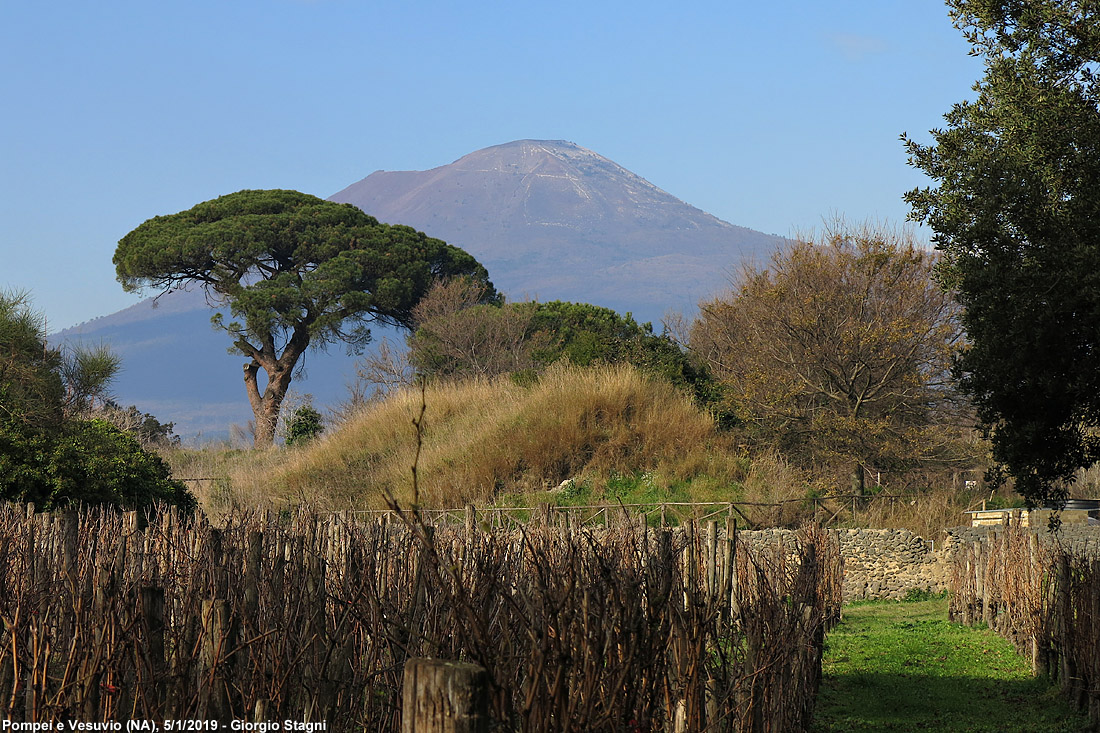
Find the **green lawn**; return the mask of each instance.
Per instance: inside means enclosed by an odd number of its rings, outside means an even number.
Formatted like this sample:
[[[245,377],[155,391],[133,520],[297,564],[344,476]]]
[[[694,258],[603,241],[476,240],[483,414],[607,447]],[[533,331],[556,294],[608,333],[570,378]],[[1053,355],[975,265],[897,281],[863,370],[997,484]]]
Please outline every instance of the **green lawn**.
[[[826,643],[823,680],[813,730],[819,733],[858,731],[988,731],[992,733],[1082,731],[1088,720],[1065,703],[1046,679],[1031,678],[1029,665],[1006,641],[988,630],[968,628],[946,621],[946,599],[915,602],[879,602],[846,606],[843,622],[829,633]]]

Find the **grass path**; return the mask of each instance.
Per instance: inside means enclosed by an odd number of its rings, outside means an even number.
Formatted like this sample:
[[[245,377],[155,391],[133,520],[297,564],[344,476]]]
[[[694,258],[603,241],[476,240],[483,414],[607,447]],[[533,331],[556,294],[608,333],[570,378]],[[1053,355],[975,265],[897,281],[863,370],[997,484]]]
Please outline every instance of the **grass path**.
[[[987,630],[971,629],[946,621],[946,599],[915,602],[881,602],[846,606],[842,623],[831,631],[826,642],[823,679],[813,730],[817,733],[860,731],[924,731],[1022,733],[1082,731],[1088,718],[1079,714],[1063,701],[1047,680],[1031,678],[1029,666],[1005,640]]]

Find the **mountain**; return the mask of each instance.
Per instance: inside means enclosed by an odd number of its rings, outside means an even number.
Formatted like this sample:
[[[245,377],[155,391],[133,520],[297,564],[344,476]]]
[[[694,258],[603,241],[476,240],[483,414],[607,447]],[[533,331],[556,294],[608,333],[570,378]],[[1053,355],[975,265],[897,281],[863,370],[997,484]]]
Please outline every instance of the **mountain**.
[[[406,224],[467,250],[488,268],[495,285],[513,299],[566,300],[587,302],[633,313],[638,320],[658,322],[669,308],[691,314],[699,300],[723,288],[730,274],[747,258],[766,259],[781,239],[727,223],[687,204],[604,157],[570,142],[522,140],[473,152],[448,165],[426,171],[376,172],[332,196],[330,200],[352,203],[384,222]],[[211,309],[200,291],[170,293],[55,334],[56,341],[107,343],[122,357],[123,370],[116,382],[115,399],[174,423],[183,436],[223,437],[231,424],[246,424],[251,418],[242,383],[242,357],[228,354],[229,338],[210,326]],[[355,359],[336,347],[329,353],[307,353],[303,375],[291,387],[298,394],[311,393],[317,405],[334,405],[343,399],[354,376]],[[401,339],[394,331],[376,331],[376,338]]]
[[[444,166],[425,171],[376,172],[330,197],[334,201],[351,203],[383,221],[407,224],[467,250],[486,265],[497,287],[516,299],[526,297],[588,302],[634,313],[637,318],[658,323],[669,309],[692,312],[700,299],[725,288],[730,273],[746,258],[766,259],[782,239],[723,221],[684,202],[606,158],[568,141],[521,140],[480,150]]]
[[[214,311],[200,290],[170,292],[160,297],[147,299],[120,311],[66,329],[50,336],[52,342],[74,344],[107,344],[121,357],[122,369],[113,386],[112,397],[124,406],[133,405],[165,422],[175,422],[175,432],[188,440],[227,439],[232,425],[245,426],[252,418],[243,384],[243,356],[228,353],[231,343],[226,333],[213,329],[210,319]],[[347,397],[347,387],[355,379],[355,358],[347,355],[344,348],[334,347],[328,352],[308,351],[298,365],[302,373],[291,386],[292,397],[311,393],[317,406],[334,406]],[[400,337],[390,329],[376,331],[377,340],[387,336],[392,340]]]

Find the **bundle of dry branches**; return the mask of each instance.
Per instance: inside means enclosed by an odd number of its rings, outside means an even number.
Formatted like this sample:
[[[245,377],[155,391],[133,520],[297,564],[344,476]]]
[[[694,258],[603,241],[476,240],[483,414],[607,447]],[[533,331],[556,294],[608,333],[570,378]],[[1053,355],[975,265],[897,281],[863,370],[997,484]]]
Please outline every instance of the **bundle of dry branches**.
[[[636,521],[617,528],[567,529],[534,524],[507,531],[428,523],[408,513],[366,523],[330,513],[236,513],[219,529],[163,511],[140,529],[135,517],[100,511],[32,516],[12,506],[0,509],[0,713],[16,721],[166,719],[327,720],[329,730],[399,730],[402,672],[406,659],[423,656],[475,662],[489,671],[491,715],[501,730],[548,731],[786,731],[807,727],[819,678],[823,632],[839,611],[841,578],[838,548],[819,530],[805,529],[792,546],[753,550],[737,544],[733,526],[691,523],[680,529],[652,529]]]
[[[1100,721],[1100,584],[1100,562],[1094,550],[1065,543],[1058,535],[1040,535],[1014,526],[958,548],[952,559],[953,591],[950,609],[951,619],[970,625],[983,622],[1013,642],[1021,653],[1030,655],[1034,674],[1047,674],[1059,681],[1064,693],[1081,708],[1087,708],[1093,723]]]

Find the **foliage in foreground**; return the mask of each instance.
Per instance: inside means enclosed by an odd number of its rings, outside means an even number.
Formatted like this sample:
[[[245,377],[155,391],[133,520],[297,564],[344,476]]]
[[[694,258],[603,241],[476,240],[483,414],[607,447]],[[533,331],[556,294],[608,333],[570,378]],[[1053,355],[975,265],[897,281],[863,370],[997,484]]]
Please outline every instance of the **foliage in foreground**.
[[[94,398],[103,394],[118,366],[117,359],[104,350],[78,351],[68,354],[46,344],[44,322],[30,309],[27,297],[0,292],[0,501],[33,502],[39,509],[51,509],[77,503],[115,505],[132,509],[165,502],[190,510],[196,502],[180,482],[171,479],[169,467],[157,454],[146,451],[134,437],[104,419],[85,419]]]
[[[170,521],[162,513],[139,538],[144,554],[125,551],[136,539],[118,512],[92,512],[47,523],[0,504],[0,617],[7,621],[0,659],[0,717],[24,724],[79,716],[87,722],[173,718],[223,720],[248,718],[262,699],[271,720],[327,721],[329,731],[401,731],[402,671],[410,656],[472,661],[488,670],[492,729],[545,732],[671,730],[677,717],[685,730],[748,733],[763,719],[771,730],[802,730],[812,710],[820,672],[822,626],[837,615],[841,590],[838,546],[817,528],[802,530],[792,554],[777,546],[738,549],[722,538],[712,556],[700,532],[641,532],[637,525],[592,532],[529,525],[524,531],[467,532],[460,526],[389,525],[318,514],[234,513],[219,530],[202,521]],[[69,568],[49,561],[59,555],[74,560]],[[95,643],[87,643],[88,629],[99,631]]]
[[[1047,679],[1031,677],[1029,663],[1019,657],[1008,642],[989,631],[971,629],[946,621],[947,599],[940,598],[917,602],[875,602],[844,607],[844,621],[827,635],[824,665],[824,678],[815,715],[817,732],[842,731],[896,731],[931,730],[949,732],[1029,733],[1033,731],[1082,731],[1087,721],[1059,698]]]
[[[962,388],[973,397],[980,418],[992,429],[993,455],[1016,480],[1017,490],[1035,504],[1064,498],[1077,470],[1100,460],[1100,215],[1100,76],[1100,19],[1093,4],[1046,0],[1022,2],[949,0],[955,25],[964,32],[974,54],[985,60],[985,74],[975,87],[977,98],[955,105],[945,116],[947,128],[932,131],[933,143],[926,146],[906,138],[911,164],[935,180],[937,186],[908,192],[913,218],[928,224],[935,232],[934,241],[944,255],[943,281],[958,291],[970,344],[957,366]]]

